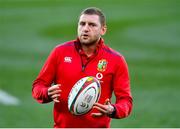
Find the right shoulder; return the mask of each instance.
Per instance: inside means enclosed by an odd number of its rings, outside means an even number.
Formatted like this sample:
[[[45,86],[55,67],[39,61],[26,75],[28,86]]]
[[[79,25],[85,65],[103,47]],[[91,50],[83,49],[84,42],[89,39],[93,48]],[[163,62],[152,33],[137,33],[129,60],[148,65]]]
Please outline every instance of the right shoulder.
[[[75,40],[71,40],[73,41],[68,41],[61,44],[58,44],[58,45],[54,47],[49,56],[50,57],[54,58],[56,60],[60,60],[62,56],[72,51],[73,49],[74,51],[74,44]]]
[[[77,41],[75,40],[70,40],[72,41],[68,41],[61,44],[59,44],[56,46],[54,48],[51,52],[53,56],[57,58],[70,53],[75,50],[74,47],[75,49],[74,43]]]
[[[74,48],[74,42],[77,40],[70,40],[72,41],[68,41],[61,44],[59,44],[56,46],[55,47],[56,50],[61,50],[65,49],[69,48],[67,49]]]

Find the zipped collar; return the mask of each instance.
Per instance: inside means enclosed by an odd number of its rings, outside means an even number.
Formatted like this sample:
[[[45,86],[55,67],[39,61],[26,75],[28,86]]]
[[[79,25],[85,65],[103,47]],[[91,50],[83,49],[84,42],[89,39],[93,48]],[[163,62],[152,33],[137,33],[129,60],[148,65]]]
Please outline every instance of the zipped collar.
[[[77,51],[80,55],[83,54],[84,56],[85,53],[82,48],[81,45],[79,38],[77,38],[74,43],[75,45],[75,47]],[[92,55],[96,55],[99,51],[101,47],[102,49],[103,44],[104,46],[104,41],[101,37],[96,48],[96,50],[94,54]]]
[[[83,73],[87,65],[91,60],[97,56],[102,47],[104,43],[103,39],[101,37],[96,48],[96,50],[94,54],[93,54],[89,57],[86,55],[81,46],[81,44],[78,38],[74,43],[77,51],[80,56],[81,60],[82,68]]]

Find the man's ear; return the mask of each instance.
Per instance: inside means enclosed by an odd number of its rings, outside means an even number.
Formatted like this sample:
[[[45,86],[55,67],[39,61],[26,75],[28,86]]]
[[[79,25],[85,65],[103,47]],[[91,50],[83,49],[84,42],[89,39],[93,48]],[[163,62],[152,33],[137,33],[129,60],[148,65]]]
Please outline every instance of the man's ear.
[[[101,31],[101,35],[105,35],[105,34],[107,30],[107,26],[105,24],[103,27],[102,25]]]

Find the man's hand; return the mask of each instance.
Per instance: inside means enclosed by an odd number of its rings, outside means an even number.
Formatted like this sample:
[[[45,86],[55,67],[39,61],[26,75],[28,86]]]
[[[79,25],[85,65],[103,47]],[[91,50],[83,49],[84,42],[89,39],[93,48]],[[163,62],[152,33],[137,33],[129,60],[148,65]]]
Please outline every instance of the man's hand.
[[[91,115],[94,117],[100,117],[104,115],[109,116],[113,114],[111,113],[113,113],[115,109],[114,108],[111,104],[109,99],[106,99],[105,103],[104,104],[104,105],[99,103],[95,103],[93,107],[94,108],[100,111],[99,113],[92,113]]]
[[[49,88],[48,89],[48,96],[55,102],[59,102],[58,97],[59,99],[61,91],[59,87],[61,86],[61,84],[58,84],[54,85]]]

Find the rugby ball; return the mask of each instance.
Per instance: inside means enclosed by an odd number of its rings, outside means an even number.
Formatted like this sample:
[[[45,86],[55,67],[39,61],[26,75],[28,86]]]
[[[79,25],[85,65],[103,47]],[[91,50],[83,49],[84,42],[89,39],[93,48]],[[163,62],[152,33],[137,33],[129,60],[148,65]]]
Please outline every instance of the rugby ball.
[[[89,76],[87,77],[81,78],[80,80],[75,83],[70,92],[68,98],[68,108],[71,113],[75,115],[82,115],[88,113],[92,108],[94,103],[98,101],[99,100],[101,88],[100,83],[95,77]]]

